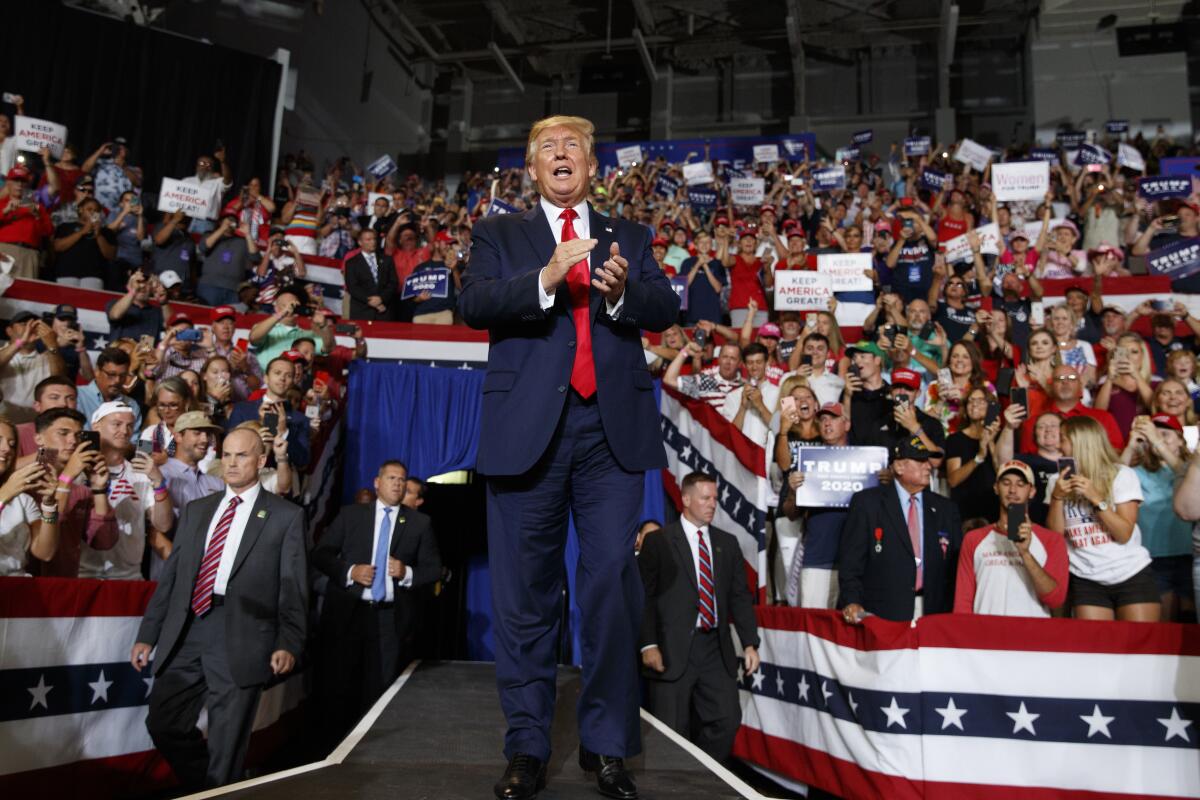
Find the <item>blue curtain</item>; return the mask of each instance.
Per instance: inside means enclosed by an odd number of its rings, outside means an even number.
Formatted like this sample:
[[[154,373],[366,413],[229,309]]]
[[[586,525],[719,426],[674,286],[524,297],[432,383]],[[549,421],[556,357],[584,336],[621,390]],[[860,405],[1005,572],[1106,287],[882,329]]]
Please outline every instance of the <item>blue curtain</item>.
[[[405,461],[411,474],[423,478],[452,471],[474,468],[478,443],[484,371],[447,369],[415,365],[356,361],[351,365],[346,422],[347,445],[345,467],[344,500],[350,504],[357,489],[371,486],[381,463],[389,458]]]

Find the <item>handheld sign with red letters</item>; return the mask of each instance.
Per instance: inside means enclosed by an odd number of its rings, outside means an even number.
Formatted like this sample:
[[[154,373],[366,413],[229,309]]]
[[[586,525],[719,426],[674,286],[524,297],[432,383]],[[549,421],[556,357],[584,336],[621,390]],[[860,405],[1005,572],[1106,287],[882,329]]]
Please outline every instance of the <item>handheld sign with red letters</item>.
[[[15,129],[14,137],[18,151],[38,152],[47,147],[54,158],[61,158],[66,141],[67,131],[66,126],[53,122],[20,115],[16,115],[14,119]]]

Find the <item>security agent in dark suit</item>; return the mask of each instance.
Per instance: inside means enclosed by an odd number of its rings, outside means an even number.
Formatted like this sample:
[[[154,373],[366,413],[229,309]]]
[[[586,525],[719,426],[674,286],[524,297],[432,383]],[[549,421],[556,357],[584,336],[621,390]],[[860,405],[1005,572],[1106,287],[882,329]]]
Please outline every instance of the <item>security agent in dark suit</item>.
[[[741,719],[736,670],[741,660],[747,672],[754,672],[759,666],[758,637],[752,599],[745,577],[740,547],[734,535],[711,526],[717,503],[717,488],[714,479],[702,473],[691,473],[682,480],[683,515],[679,521],[644,539],[638,563],[647,596],[640,634],[642,664],[647,682],[649,711],[719,761],[729,756]],[[732,622],[745,649],[739,659],[728,626]]]
[[[395,311],[398,306],[400,289],[398,279],[392,259],[378,248],[378,234],[373,228],[364,228],[360,233],[358,239],[360,250],[345,262],[344,281],[349,300],[349,313],[347,318],[352,320],[389,321],[395,319]]]
[[[641,345],[641,329],[662,331],[677,319],[679,300],[650,252],[650,232],[640,225],[598,214],[585,202],[596,167],[592,123],[577,117],[551,117],[531,127],[526,167],[542,198],[528,213],[486,217],[473,228],[471,255],[457,309],[470,326],[490,330],[489,364],[484,383],[477,469],[487,476],[489,560],[492,579],[498,690],[508,725],[504,749],[510,765],[494,790],[499,798],[531,798],[544,786],[556,687],[555,644],[561,617],[562,561],[569,513],[573,515],[581,546],[577,599],[583,615],[583,686],[578,706],[581,767],[596,772],[600,792],[619,798],[636,798],[636,788],[622,760],[641,751],[636,654],[644,594],[635,563],[634,544],[642,503],[644,471],[666,466],[651,378]]]
[[[374,482],[377,498],[373,503],[345,506],[312,551],[312,561],[330,580],[321,617],[322,661],[322,692],[327,702],[325,720],[337,739],[361,716],[395,678],[410,652],[416,609],[414,591],[439,579],[442,567],[429,517],[400,504],[406,492],[407,467],[400,461],[388,461],[382,464]]]
[[[962,537],[959,511],[952,501],[929,490],[930,460],[943,454],[929,451],[919,434],[900,441],[892,450],[892,482],[856,493],[851,501],[841,535],[838,559],[839,598],[837,603],[847,622],[859,623],[867,612],[890,620],[909,621],[926,614],[951,612],[953,606],[956,563]]]
[[[270,679],[290,673],[305,644],[308,597],[303,513],[299,507],[262,489],[257,477],[267,460],[262,443],[255,431],[239,430],[228,434],[221,449],[226,491],[193,501],[184,508],[177,526],[173,550],[146,611],[131,653],[131,662],[139,672],[148,666],[151,651],[157,646],[146,728],[186,790],[226,784],[239,778],[262,688]],[[208,742],[195,727],[203,708],[208,710]]]

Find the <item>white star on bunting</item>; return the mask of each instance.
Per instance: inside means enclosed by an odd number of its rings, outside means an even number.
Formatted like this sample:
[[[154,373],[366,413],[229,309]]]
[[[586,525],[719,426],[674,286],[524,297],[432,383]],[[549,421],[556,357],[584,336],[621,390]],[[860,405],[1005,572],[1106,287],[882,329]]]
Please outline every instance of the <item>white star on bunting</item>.
[[[1191,742],[1187,730],[1193,721],[1180,718],[1177,708],[1173,707],[1170,718],[1159,718],[1157,721],[1166,727],[1166,732],[1165,741],[1170,741],[1176,734],[1186,742]]]
[[[686,462],[690,458],[692,451],[692,447],[686,444],[680,452],[680,460]]]
[[[907,729],[905,718],[906,714],[910,713],[910,709],[899,707],[896,699],[893,695],[890,706],[884,707],[880,707],[887,717],[887,723],[885,727],[890,727],[894,724],[898,725],[902,728]]]
[[[832,696],[832,692],[827,689],[827,681],[823,680],[821,684],[821,692],[823,696],[826,706],[828,706],[828,699]]]
[[[848,703],[854,715],[857,716],[857,709],[859,704],[853,699],[852,693],[847,692],[847,697]]]
[[[761,690],[765,676],[759,668],[752,674],[753,690]]]
[[[777,672],[776,677],[777,693],[782,696],[784,693],[785,682],[781,672]]]
[[[1040,717],[1040,714],[1034,714],[1027,711],[1026,704],[1022,701],[1017,712],[1006,712],[1006,715],[1010,717],[1014,723],[1013,733],[1016,734],[1022,729],[1026,730],[1032,735],[1037,736],[1033,726],[1033,722]]]
[[[944,730],[951,726],[957,727],[960,731],[965,729],[961,721],[966,712],[967,714],[967,709],[961,709],[957,708],[952,698],[949,698],[946,706],[934,709],[943,717],[941,729]]]
[[[1095,734],[1099,732],[1108,738],[1112,738],[1108,728],[1109,725],[1116,717],[1102,715],[1097,703],[1091,715],[1079,715],[1080,719],[1088,724],[1088,731],[1087,735],[1089,739]]]
[[[88,685],[93,691],[93,696],[90,704],[94,704],[100,700],[102,700],[107,703],[108,701],[107,693],[109,688],[114,682],[106,680],[103,668],[95,682],[89,682]]]
[[[93,349],[98,350],[103,350],[108,346],[109,342],[104,336],[99,336],[94,339],[93,344]]]
[[[807,701],[808,699],[809,686],[805,675],[803,675],[799,684],[799,695],[802,700]]]
[[[40,675],[38,683],[36,687],[27,688],[33,698],[30,706],[30,710],[39,705],[48,710],[47,696],[49,691],[53,689],[53,686],[47,686],[44,681],[44,675]]]

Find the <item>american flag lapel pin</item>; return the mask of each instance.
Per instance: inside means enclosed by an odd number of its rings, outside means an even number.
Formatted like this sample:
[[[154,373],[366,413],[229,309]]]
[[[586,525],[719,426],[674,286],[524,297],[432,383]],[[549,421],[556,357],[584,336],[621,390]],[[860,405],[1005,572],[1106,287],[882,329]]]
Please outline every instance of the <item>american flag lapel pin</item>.
[[[612,227],[606,225],[605,230],[608,233],[613,233],[613,231]]]
[[[268,516],[267,510],[263,509],[257,512],[257,518],[265,520]]]

